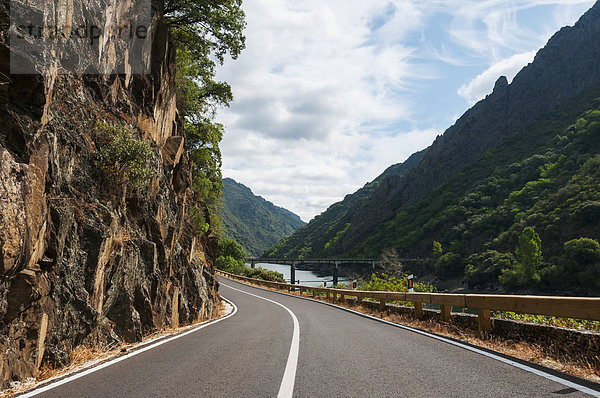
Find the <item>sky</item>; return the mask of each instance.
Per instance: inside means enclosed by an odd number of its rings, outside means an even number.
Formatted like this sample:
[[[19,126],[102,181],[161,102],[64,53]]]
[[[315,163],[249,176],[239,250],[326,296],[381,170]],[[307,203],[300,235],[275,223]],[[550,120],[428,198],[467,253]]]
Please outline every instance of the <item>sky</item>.
[[[532,61],[536,53],[560,27],[574,24],[583,13],[594,4],[592,0],[245,0],[242,7],[246,13],[246,48],[238,60],[229,60],[218,70],[217,79],[227,81],[232,87],[235,99],[231,106],[218,112],[217,119],[227,129],[222,144],[223,174],[251,188],[254,193],[299,215],[304,221],[308,221],[379,175],[390,165],[403,162],[412,154],[427,147],[470,107],[492,91],[495,81],[504,74],[511,81],[520,69]]]

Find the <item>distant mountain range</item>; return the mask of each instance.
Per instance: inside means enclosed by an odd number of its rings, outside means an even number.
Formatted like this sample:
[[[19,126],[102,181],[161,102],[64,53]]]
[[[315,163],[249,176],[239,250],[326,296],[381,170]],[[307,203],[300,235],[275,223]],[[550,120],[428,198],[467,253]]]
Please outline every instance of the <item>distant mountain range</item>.
[[[224,178],[223,209],[223,224],[225,236],[236,241],[243,246],[249,256],[259,256],[269,248],[282,239],[288,237],[295,231],[306,224],[299,216],[283,208],[277,206],[256,195],[247,187],[229,178]]]
[[[268,255],[277,257],[378,256],[386,249],[395,249],[402,258],[432,257],[432,241],[441,242],[444,252],[444,261],[431,262],[428,272],[434,272],[441,278],[454,278],[461,275],[473,286],[498,286],[501,272],[515,262],[514,253],[519,234],[528,226],[534,227],[541,238],[545,262],[538,268],[535,285],[540,289],[557,289],[584,285],[585,289],[600,289],[599,282],[576,282],[600,271],[589,264],[575,263],[565,243],[578,238],[600,239],[600,179],[595,161],[600,162],[600,3],[599,1],[572,27],[566,27],[557,32],[510,84],[504,76],[498,79],[493,92],[469,110],[427,149],[414,155],[405,162],[391,167],[375,180],[331,207],[308,224],[269,250]]]

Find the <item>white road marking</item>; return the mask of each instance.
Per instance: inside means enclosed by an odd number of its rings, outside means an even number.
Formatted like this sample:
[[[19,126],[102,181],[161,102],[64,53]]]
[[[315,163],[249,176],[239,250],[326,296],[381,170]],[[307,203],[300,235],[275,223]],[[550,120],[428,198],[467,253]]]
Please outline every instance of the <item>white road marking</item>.
[[[233,290],[261,299],[277,305],[285,309],[289,313],[292,318],[294,327],[291,346],[282,382],[279,389],[278,398],[291,398],[293,394],[298,362],[299,350],[299,323],[295,314],[287,307],[275,301],[232,287],[221,282],[221,285]]]
[[[274,293],[305,300],[311,301],[346,311],[351,313],[396,327],[410,331],[474,352],[509,365],[539,376],[576,390],[592,396],[600,398],[600,392],[595,390],[565,379],[512,360],[503,357],[459,342],[421,330],[389,321],[347,308],[330,303],[306,297],[301,297],[280,292],[274,292]],[[271,291],[260,287],[254,287],[262,290]]]
[[[547,379],[595,397],[600,397],[600,392],[562,378],[548,373],[518,362],[514,361],[492,353],[455,341],[418,329],[399,324],[349,309],[327,303],[323,303],[363,316],[400,328],[407,330],[435,339],[482,355],[520,369]]]
[[[234,303],[224,298],[223,299],[233,307],[233,311],[226,316],[202,325],[183,333],[147,346],[120,357],[84,371],[65,378],[18,396],[23,398],[32,397],[83,377],[120,362],[131,358],[139,354],[193,333],[227,319],[235,315],[238,310]]]

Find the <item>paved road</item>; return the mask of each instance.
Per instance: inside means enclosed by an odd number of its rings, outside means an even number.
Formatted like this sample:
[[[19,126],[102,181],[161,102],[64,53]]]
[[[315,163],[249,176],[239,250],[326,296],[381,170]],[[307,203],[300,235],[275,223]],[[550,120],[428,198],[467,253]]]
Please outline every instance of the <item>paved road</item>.
[[[232,281],[222,280],[221,293],[238,307],[237,313],[228,319],[38,395],[48,397],[269,397],[282,396],[292,387],[294,397],[515,397],[590,396],[583,392],[472,351],[319,303],[253,288]],[[291,312],[297,317],[299,328],[299,352],[296,360],[293,348],[294,323]]]

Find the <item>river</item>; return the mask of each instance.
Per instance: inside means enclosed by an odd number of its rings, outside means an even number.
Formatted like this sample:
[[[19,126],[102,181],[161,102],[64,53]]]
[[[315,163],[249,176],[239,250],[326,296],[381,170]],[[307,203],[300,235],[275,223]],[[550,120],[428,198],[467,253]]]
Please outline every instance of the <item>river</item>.
[[[296,269],[295,273],[295,277],[296,281],[300,280],[300,284],[307,286],[322,286],[325,281],[328,287],[332,285],[333,281],[333,275],[321,276],[317,276],[314,272],[301,270]],[[262,268],[278,272],[284,275],[284,277],[289,283],[290,279],[290,265],[275,264],[257,263],[256,266]],[[340,277],[339,282],[347,280],[346,278]]]

